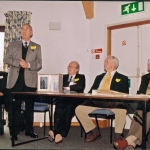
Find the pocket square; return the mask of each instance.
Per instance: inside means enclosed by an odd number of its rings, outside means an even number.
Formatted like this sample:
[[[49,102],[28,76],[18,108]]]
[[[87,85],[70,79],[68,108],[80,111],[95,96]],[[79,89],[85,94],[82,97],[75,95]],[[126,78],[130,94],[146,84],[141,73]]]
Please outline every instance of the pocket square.
[[[0,79],[3,79],[3,76],[0,76]]]

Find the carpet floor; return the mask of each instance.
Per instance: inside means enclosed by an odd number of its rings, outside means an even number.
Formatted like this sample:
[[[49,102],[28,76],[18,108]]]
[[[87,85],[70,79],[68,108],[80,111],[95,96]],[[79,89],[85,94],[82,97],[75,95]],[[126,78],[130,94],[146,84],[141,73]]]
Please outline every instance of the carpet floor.
[[[114,149],[112,143],[111,145],[109,141],[110,139],[110,135],[109,128],[105,128],[101,129],[102,138],[97,140],[93,142],[89,142],[89,143],[84,142],[84,138],[80,136],[80,127],[71,127],[70,131],[67,137],[68,138],[63,138],[63,143],[65,143],[61,147],[56,145],[55,142],[49,142],[48,139],[44,139],[37,141],[32,142],[21,145],[16,146],[12,147],[9,133],[9,130],[7,126],[5,126],[4,131],[5,132],[4,135],[0,135],[0,149],[38,149],[42,150],[47,149],[53,150],[54,149],[75,150],[112,150]],[[33,139],[24,135],[24,132],[21,132],[18,136],[18,141],[15,143],[27,141],[27,140],[31,140]],[[41,137],[43,137],[43,128],[39,127],[34,127],[35,133],[36,133],[39,135],[39,139]],[[149,141],[147,141],[147,150],[150,149],[150,135],[149,137]],[[124,136],[126,137],[128,130],[124,130]],[[49,128],[47,126],[46,131],[46,135],[48,135]],[[140,148],[135,148],[138,149],[142,149]]]

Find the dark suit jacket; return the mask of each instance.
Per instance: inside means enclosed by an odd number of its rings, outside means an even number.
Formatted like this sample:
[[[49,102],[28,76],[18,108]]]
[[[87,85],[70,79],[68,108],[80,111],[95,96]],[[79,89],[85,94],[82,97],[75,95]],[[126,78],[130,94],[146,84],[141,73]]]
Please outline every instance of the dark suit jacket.
[[[111,90],[112,90],[125,93],[129,93],[128,81],[128,77],[117,72],[116,72],[113,77],[111,82],[110,89]],[[102,73],[101,75],[96,76],[95,80],[89,92],[90,93],[92,93],[92,89],[98,89],[99,85],[106,73]],[[119,83],[118,81],[117,83],[116,79],[120,79]]]
[[[9,100],[11,99],[11,95],[10,91],[6,88],[7,82],[7,78],[8,74],[9,73],[0,71],[0,92],[2,92],[4,96],[0,97],[0,105],[3,104],[5,104],[5,108],[7,112],[8,111],[9,105]]]
[[[110,87],[110,90],[112,90],[125,93],[129,93],[128,81],[128,77],[117,72],[116,71],[112,79]],[[105,100],[103,101],[95,101],[94,100],[90,101],[85,102],[85,104],[83,105],[93,106],[105,108],[109,107],[110,108],[123,108],[123,109],[125,108],[126,110],[126,106],[123,103],[119,102],[120,103],[112,102],[107,103],[109,102]],[[89,92],[90,93],[92,93],[93,88],[94,89],[98,89],[100,84],[100,83],[105,75],[107,73],[103,73],[100,75],[96,76],[95,80]],[[118,80],[119,79],[121,80]]]
[[[85,88],[85,76],[82,74],[76,74],[75,79],[74,77],[74,81],[76,84],[75,85],[71,85],[70,87],[70,91],[75,91],[79,93],[83,93]],[[70,75],[67,74],[63,75],[63,87],[68,87],[69,83],[68,80],[69,76]]]
[[[147,91],[148,84],[150,81],[150,73],[143,75],[141,79],[141,82],[139,90],[138,89],[137,94],[142,94],[140,93],[146,94],[146,89]]]
[[[138,89],[137,94],[142,94],[140,93],[145,94],[146,94],[146,92],[148,85],[150,81],[150,73],[143,75],[141,79],[141,82],[139,90]],[[140,101],[137,107],[137,110],[142,110],[142,106],[143,106],[141,102]],[[148,105],[147,110],[148,111],[150,111],[150,103],[149,101],[147,107]]]
[[[7,82],[7,77],[8,73],[6,72],[4,72],[0,71],[0,92],[4,93],[3,92],[5,91]]]

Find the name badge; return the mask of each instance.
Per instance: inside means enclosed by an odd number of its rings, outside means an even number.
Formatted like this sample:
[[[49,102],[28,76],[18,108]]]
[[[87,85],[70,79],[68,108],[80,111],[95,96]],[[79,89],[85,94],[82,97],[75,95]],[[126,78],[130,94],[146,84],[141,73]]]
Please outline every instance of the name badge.
[[[0,76],[0,79],[3,79],[3,76]]]

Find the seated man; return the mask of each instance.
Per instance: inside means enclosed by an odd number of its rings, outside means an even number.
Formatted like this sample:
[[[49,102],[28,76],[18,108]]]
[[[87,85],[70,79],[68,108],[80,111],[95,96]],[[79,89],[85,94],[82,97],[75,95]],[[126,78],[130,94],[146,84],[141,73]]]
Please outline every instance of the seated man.
[[[126,107],[124,103],[120,101],[121,102],[114,102],[116,101],[110,102],[104,101],[100,100],[102,101],[93,101],[85,103],[84,105],[88,105],[89,106],[84,106],[80,105],[76,108],[75,112],[77,117],[82,125],[86,133],[90,132],[90,134],[85,140],[85,142],[90,142],[96,140],[96,139],[101,137],[101,133],[99,133],[99,131],[92,121],[88,114],[95,110],[96,109],[103,108],[107,108],[111,109],[111,111],[115,113],[115,131],[114,140],[118,140],[118,139],[122,138],[121,135],[125,124],[126,118],[126,111],[127,113]],[[91,94],[93,89],[108,90],[112,90],[120,92],[127,93],[129,92],[128,83],[128,77],[119,73],[116,71],[119,65],[119,63],[118,59],[114,56],[109,56],[105,59],[104,64],[104,70],[107,72],[101,74],[96,77],[92,87],[91,88],[89,92]]]
[[[142,143],[142,128],[141,124],[142,122],[140,118],[136,115],[138,113],[142,119],[142,105],[140,102],[137,107],[137,112],[133,117],[131,124],[130,129],[128,133],[128,137],[127,138],[120,141],[118,141],[114,142],[115,147],[120,150],[126,149],[135,150],[133,149],[137,146],[135,145],[141,145]],[[149,73],[142,76],[140,87],[138,92],[137,90],[137,94],[150,94],[150,59],[148,59],[147,69]],[[150,102],[148,102],[147,109],[146,132],[147,134],[150,128]]]
[[[57,98],[55,110],[54,115],[54,133],[51,129],[49,132],[49,139],[51,142],[55,140],[55,143],[58,144],[62,143],[62,137],[66,137],[69,131],[72,119],[75,114],[75,109],[79,104],[83,103],[83,100],[81,99],[62,97],[61,98]],[[79,66],[78,62],[74,61],[70,62],[67,69],[68,69],[68,74],[63,75],[63,87],[65,92],[70,92],[83,93],[85,86],[85,76],[81,74],[78,74],[80,66]]]
[[[0,135],[4,134],[4,126],[2,118],[2,109],[1,105],[4,104],[5,104],[5,108],[7,112],[8,110],[9,105],[8,105],[10,93],[8,89],[6,89],[7,77],[8,73],[6,72],[0,71]]]

